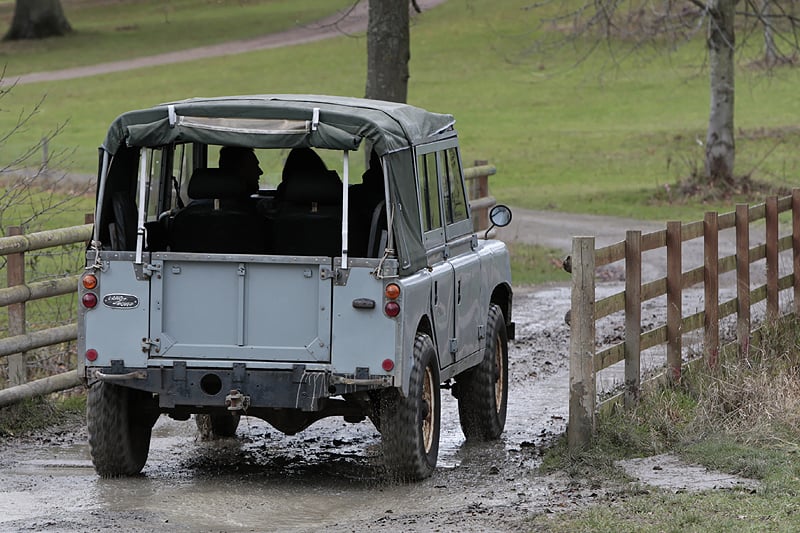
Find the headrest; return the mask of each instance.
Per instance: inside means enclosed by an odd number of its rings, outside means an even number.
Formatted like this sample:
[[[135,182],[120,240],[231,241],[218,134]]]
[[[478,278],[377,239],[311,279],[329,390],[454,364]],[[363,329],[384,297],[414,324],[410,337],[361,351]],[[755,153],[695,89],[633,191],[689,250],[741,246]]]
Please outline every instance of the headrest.
[[[282,197],[286,201],[298,204],[304,204],[314,202],[324,205],[333,205],[340,204],[342,200],[342,184],[336,171],[330,170],[320,174],[307,174],[295,175],[285,183],[285,190]]]
[[[195,199],[222,199],[239,198],[250,195],[248,189],[244,180],[237,176],[233,175],[228,171],[224,171],[218,168],[198,168],[193,173],[190,180],[187,193],[190,198]]]

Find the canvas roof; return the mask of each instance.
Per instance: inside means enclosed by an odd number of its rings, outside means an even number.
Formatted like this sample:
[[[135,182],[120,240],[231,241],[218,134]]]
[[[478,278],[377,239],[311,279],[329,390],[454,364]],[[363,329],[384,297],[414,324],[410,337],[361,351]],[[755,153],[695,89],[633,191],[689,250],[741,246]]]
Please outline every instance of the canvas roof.
[[[250,95],[207,98],[194,98],[161,104],[147,109],[126,112],[113,120],[102,147],[113,155],[124,144],[134,147],[163,145],[178,141],[187,141],[224,145],[244,145],[260,148],[287,148],[301,146],[335,149],[357,149],[363,139],[368,139],[381,156],[422,142],[452,127],[455,121],[452,115],[434,113],[406,104],[346,97],[314,95]]]

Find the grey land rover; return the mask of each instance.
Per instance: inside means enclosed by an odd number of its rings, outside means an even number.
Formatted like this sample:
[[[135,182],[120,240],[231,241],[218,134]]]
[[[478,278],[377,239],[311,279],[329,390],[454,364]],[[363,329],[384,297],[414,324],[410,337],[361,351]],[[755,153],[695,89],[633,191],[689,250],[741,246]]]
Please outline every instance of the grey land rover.
[[[428,478],[437,464],[442,388],[450,388],[458,401],[460,423],[467,440],[498,439],[505,425],[508,384],[507,342],[514,335],[509,257],[505,244],[474,233],[453,117],[402,104],[353,98],[307,95],[260,95],[191,99],[124,113],[112,122],[101,148],[94,230],[79,288],[79,371],[89,388],[87,417],[92,459],[98,475],[109,477],[139,474],[146,462],[153,425],[161,413],[182,421],[193,415],[217,436],[234,436],[241,415],[259,417],[283,433],[294,434],[325,417],[339,416],[349,423],[370,419],[380,433],[387,473],[400,480]],[[499,226],[511,220],[508,209],[498,205],[491,219]]]

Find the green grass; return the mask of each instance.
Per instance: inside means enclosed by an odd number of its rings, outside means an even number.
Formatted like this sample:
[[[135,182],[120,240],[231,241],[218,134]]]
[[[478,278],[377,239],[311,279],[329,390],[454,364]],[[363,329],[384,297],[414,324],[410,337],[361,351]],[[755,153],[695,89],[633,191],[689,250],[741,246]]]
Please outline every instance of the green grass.
[[[602,51],[590,61],[572,68],[576,54],[564,49],[545,56],[529,53],[538,26],[537,11],[524,9],[529,1],[452,0],[417,18],[413,26],[409,102],[432,110],[454,113],[462,140],[464,160],[487,159],[499,168],[491,183],[492,195],[514,206],[654,219],[697,219],[708,209],[729,210],[733,200],[707,205],[678,200],[666,188],[702,164],[702,147],[708,116],[708,86],[702,42],[693,43],[670,53],[643,57],[606,72],[609,57]],[[12,154],[37,141],[48,130],[67,121],[65,132],[54,141],[52,147],[76,151],[69,166],[74,171],[94,173],[97,149],[111,120],[123,111],[177,98],[243,93],[306,92],[364,95],[366,39],[343,36],[330,41],[68,81],[20,86],[1,100],[0,131],[6,131],[20,109],[30,109],[45,95],[45,105],[25,133],[14,137],[3,152]],[[753,171],[754,177],[788,186],[797,185],[800,156],[794,148],[800,137],[793,120],[800,112],[796,91],[800,74],[796,69],[780,69],[771,78],[749,67],[744,58],[737,74],[736,117],[737,137],[737,168],[740,173]],[[115,7],[115,20],[133,20],[135,14],[147,11],[151,25],[165,25],[163,10],[148,2],[125,2]],[[232,2],[222,4],[209,28],[226,25],[241,12]],[[144,38],[131,38],[124,47],[132,55],[146,54],[151,44]],[[193,2],[171,2],[170,27],[190,17],[180,8]],[[78,58],[94,52],[87,43],[75,43],[70,54]],[[75,8],[68,14],[75,27],[81,28],[82,11]],[[97,13],[86,20],[101,27],[108,14]],[[251,7],[270,11],[274,5],[257,3]],[[204,10],[213,11],[211,4],[194,0]],[[113,52],[111,35],[108,47],[109,60]]]
[[[34,432],[46,428],[83,419],[85,411],[86,397],[82,394],[65,396],[63,393],[45,398],[40,397],[23,401],[12,406],[0,408],[0,438],[18,436]]]
[[[515,286],[534,285],[554,281],[569,281],[569,275],[563,270],[561,263],[565,254],[559,250],[517,242],[510,242],[508,246],[510,255],[512,279]]]
[[[72,33],[64,37],[22,42],[0,42],[0,64],[6,64],[6,74],[12,77],[19,74],[80,66],[131,58],[261,36],[319,20],[352,4],[346,0],[320,2],[313,0],[223,0],[214,1],[184,0],[155,1],[129,0],[105,1],[76,1],[62,1],[65,13],[73,29]],[[5,34],[10,24],[13,12],[13,4],[0,4],[0,35]]]

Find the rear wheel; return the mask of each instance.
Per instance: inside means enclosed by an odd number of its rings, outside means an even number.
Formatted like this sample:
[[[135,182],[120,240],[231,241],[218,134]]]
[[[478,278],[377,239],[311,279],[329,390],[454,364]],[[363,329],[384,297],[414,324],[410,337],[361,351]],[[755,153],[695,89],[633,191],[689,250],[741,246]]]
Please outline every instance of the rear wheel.
[[[235,436],[241,416],[238,414],[231,414],[227,413],[201,414],[195,415],[195,420],[201,439],[206,440],[217,438],[230,438]]]
[[[157,406],[150,395],[145,392],[120,386],[105,382],[96,382],[89,390],[87,404],[87,423],[91,456],[96,472],[103,477],[131,476],[139,473],[146,462],[149,451],[152,427],[158,416]]]
[[[385,462],[388,470],[396,479],[413,481],[429,477],[435,468],[438,456],[440,425],[440,386],[438,362],[431,338],[426,334],[418,333],[415,340],[412,369],[408,396],[404,397],[395,388],[383,392],[380,404],[380,424],[382,436]]]
[[[458,401],[460,424],[467,440],[482,441],[498,439],[504,428],[507,409],[508,381],[508,342],[504,316],[499,306],[492,304],[489,311],[487,326],[487,337],[483,360],[480,364],[464,372],[456,377],[456,387],[454,391]]]

